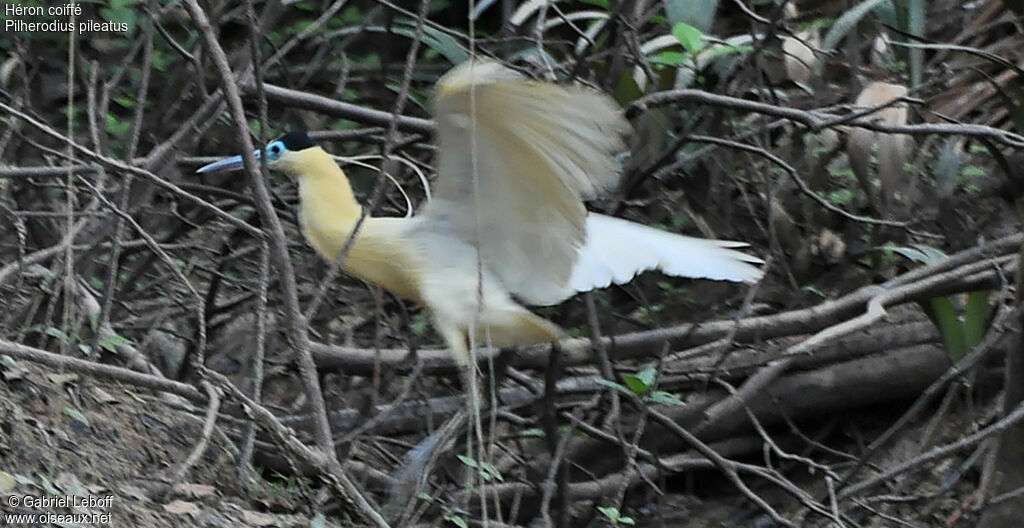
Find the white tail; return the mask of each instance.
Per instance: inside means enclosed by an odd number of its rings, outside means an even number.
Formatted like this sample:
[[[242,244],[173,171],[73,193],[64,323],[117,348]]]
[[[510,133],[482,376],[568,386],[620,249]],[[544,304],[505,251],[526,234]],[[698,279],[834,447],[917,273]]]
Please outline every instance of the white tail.
[[[763,260],[733,249],[745,247],[746,243],[703,239],[674,234],[617,218],[590,213],[586,221],[586,242],[580,249],[568,283],[563,290],[541,304],[556,304],[578,293],[606,287],[610,285],[627,283],[640,273],[650,270],[658,270],[669,276],[741,282],[756,282],[762,275],[762,271],[753,264],[762,264]]]

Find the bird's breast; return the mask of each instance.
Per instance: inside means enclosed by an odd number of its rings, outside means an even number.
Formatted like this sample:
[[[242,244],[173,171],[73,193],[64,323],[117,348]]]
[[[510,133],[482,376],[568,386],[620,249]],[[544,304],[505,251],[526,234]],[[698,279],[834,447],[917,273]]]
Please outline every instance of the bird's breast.
[[[342,264],[343,269],[348,273],[366,281],[377,285],[399,296],[420,303],[420,276],[413,244],[400,222],[407,219],[368,217],[360,228]],[[337,219],[326,225],[317,219],[302,215],[303,230],[309,242],[319,254],[329,261],[338,258],[355,228],[355,222],[344,222]]]

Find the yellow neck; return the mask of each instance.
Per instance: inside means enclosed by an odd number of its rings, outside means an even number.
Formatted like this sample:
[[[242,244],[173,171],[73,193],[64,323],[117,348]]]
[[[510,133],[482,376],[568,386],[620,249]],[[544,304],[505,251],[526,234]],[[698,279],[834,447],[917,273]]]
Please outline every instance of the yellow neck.
[[[355,197],[347,177],[328,154],[318,146],[298,152],[299,157],[293,163],[293,170],[296,174],[299,184],[301,207],[301,215],[303,231],[315,249],[327,260],[334,261],[361,216],[362,209]]]
[[[332,262],[337,258],[350,237],[362,213],[362,208],[356,200],[346,175],[320,147],[315,147],[295,153],[297,158],[291,162],[290,170],[299,180],[302,229],[309,242],[323,258]],[[407,220],[399,218],[379,218],[367,217],[343,263],[343,268],[351,274],[413,301],[419,301],[419,286],[415,271],[416,260],[412,255],[406,232]]]

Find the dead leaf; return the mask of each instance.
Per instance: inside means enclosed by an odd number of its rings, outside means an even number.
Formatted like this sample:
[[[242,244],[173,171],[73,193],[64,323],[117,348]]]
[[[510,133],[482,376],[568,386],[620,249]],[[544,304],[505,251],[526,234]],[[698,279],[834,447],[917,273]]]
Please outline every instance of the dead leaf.
[[[139,502],[148,502],[151,500],[148,492],[144,488],[132,485],[123,485],[118,488],[118,490],[123,496],[134,499]]]
[[[70,417],[79,423],[87,427],[90,425],[87,417],[79,410],[69,406],[65,406],[63,409],[64,414]]]
[[[69,374],[64,374],[52,373],[46,375],[46,378],[52,383],[56,385],[63,385],[70,382],[78,380],[79,376],[76,374],[71,373]]]
[[[916,180],[904,167],[909,157],[912,144],[907,136],[900,134],[885,134],[859,128],[851,130],[847,143],[847,150],[851,166],[869,201],[876,210],[894,217],[906,216],[916,198]],[[906,95],[909,91],[905,86],[881,82],[872,82],[866,86],[856,99],[856,107],[876,107],[890,102]],[[880,119],[888,124],[902,125],[907,123],[908,115],[907,104],[900,102],[867,115],[866,119]],[[877,180],[880,193],[876,193],[871,161],[876,145],[878,166]]]
[[[252,526],[259,527],[271,526],[276,525],[276,519],[272,516],[267,514],[246,510],[242,510],[242,519],[248,524]]]
[[[163,508],[166,512],[179,515],[186,515],[194,516],[198,514],[200,510],[196,504],[180,500],[175,500],[167,504],[163,505]]]
[[[85,486],[84,486],[76,475],[68,472],[62,472],[55,477],[52,483],[67,494],[74,495],[83,496],[87,495]]]
[[[872,44],[869,61],[870,65],[875,69],[881,71],[886,71],[893,60],[891,48],[887,40],[880,36],[875,38]]]
[[[93,387],[91,392],[94,400],[102,404],[107,404],[120,403],[120,401],[104,390],[97,387]]]
[[[806,86],[810,84],[818,59],[811,46],[818,47],[820,43],[820,39],[816,30],[799,32],[795,36],[787,36],[782,39],[782,48],[784,65],[788,79],[799,85]]]
[[[181,483],[174,487],[175,492],[190,498],[197,499],[213,495],[217,491],[213,486],[195,483]]]
[[[0,470],[0,493],[6,493],[12,490],[17,483],[17,479],[11,474]]]

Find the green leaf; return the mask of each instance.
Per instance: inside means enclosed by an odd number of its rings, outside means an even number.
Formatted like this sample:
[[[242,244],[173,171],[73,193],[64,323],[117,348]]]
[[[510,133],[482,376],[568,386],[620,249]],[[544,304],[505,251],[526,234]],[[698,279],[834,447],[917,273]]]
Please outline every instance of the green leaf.
[[[822,298],[826,298],[828,296],[821,289],[814,285],[807,285],[802,288],[803,290],[816,295]]]
[[[131,109],[135,107],[136,101],[133,97],[131,97],[123,95],[112,98],[112,100],[117,103],[121,106],[127,109]]]
[[[987,330],[989,320],[992,308],[988,301],[990,290],[979,290],[968,293],[966,307],[964,313],[964,340],[967,351],[973,350],[982,340]]]
[[[641,382],[643,382],[646,388],[650,388],[654,385],[657,374],[657,369],[654,367],[646,367],[637,373],[636,376]]]
[[[117,138],[124,138],[131,132],[131,124],[127,121],[123,121],[113,114],[108,113],[106,116],[106,127],[107,131]]]
[[[58,328],[54,327],[48,327],[45,332],[45,334],[60,340],[64,342],[69,342],[70,340],[69,336],[62,330]]]
[[[684,22],[679,22],[673,26],[672,31],[673,36],[677,39],[684,48],[692,54],[699,52],[704,46],[702,32],[697,28]]]
[[[755,47],[748,45],[742,45],[738,46],[728,45],[719,45],[705,50],[701,55],[709,61],[724,56],[735,54],[749,53],[753,51]]]
[[[602,378],[595,378],[595,382],[600,385],[614,389],[628,396],[634,396],[634,393],[627,387],[615,382]]]
[[[614,91],[614,96],[617,102],[624,106],[642,96],[643,92],[637,84],[630,71],[626,71],[621,74]]]
[[[620,517],[620,513],[617,507],[611,506],[597,506],[597,510],[614,523],[617,523]]]
[[[660,64],[668,66],[677,66],[687,60],[688,56],[683,53],[675,51],[663,51],[647,57],[649,61],[656,64]]]
[[[625,374],[622,377],[632,394],[639,396],[645,394],[649,388],[646,384],[635,375]]]
[[[480,467],[477,461],[474,459],[464,455],[457,455],[458,460],[459,460],[465,465],[472,468],[477,469]]]
[[[491,481],[492,480],[503,481],[503,477],[497,469],[492,465],[486,462],[482,462],[463,455],[458,455],[457,458],[465,465],[471,468],[476,469],[484,481]]]
[[[620,517],[618,522],[621,524],[626,525],[632,526],[635,525],[635,520],[631,517],[626,516],[624,517]]]
[[[16,370],[22,370],[20,366],[15,362],[13,358],[5,354],[6,355],[0,355],[0,366],[1,366],[7,369]]]
[[[452,514],[445,514],[444,519],[461,528],[468,528],[468,522],[460,516]]]
[[[114,353],[118,353],[117,346],[128,346],[132,344],[130,340],[124,337],[114,333],[111,333],[104,336],[99,343],[101,347],[109,352]]]
[[[851,203],[856,195],[852,189],[839,189],[828,193],[827,200],[834,205],[839,206],[844,206]]]
[[[126,34],[131,34],[134,30],[136,22],[136,14],[134,10],[129,7],[120,6],[116,6],[117,1],[112,2],[112,8],[101,8],[99,11],[100,15],[107,21],[118,23],[123,23],[127,25],[127,30]]]
[[[926,312],[940,331],[949,356],[952,362],[956,363],[965,356],[968,350],[966,343],[963,326],[950,297],[941,296],[930,299],[924,306]]]
[[[687,404],[673,394],[663,391],[655,391],[650,394],[648,399],[651,403],[658,404],[663,404],[677,406],[684,406]]]
[[[924,264],[929,264],[943,259],[947,257],[945,253],[938,249],[930,246],[919,244],[913,244],[909,246],[900,246],[888,245],[875,248],[881,250],[894,252],[912,261]]]
[[[964,178],[975,178],[985,176],[987,173],[985,169],[981,167],[974,165],[968,165],[961,170],[960,175]]]
[[[933,263],[948,257],[949,256],[942,251],[933,247],[921,244],[912,244],[913,247],[925,255],[927,259],[926,263]]]

